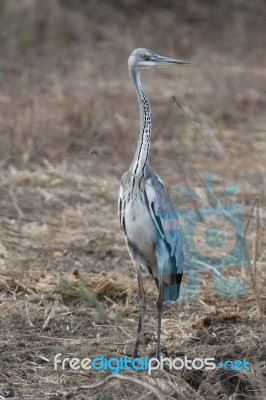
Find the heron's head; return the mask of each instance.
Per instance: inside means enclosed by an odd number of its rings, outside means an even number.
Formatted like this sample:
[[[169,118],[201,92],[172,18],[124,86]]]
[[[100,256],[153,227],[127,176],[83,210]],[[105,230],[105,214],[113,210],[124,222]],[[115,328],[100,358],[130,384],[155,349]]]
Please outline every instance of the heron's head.
[[[191,63],[173,58],[161,56],[150,50],[145,48],[136,48],[131,54],[128,61],[129,70],[146,68],[157,67],[161,67],[170,65],[179,66],[185,66]]]

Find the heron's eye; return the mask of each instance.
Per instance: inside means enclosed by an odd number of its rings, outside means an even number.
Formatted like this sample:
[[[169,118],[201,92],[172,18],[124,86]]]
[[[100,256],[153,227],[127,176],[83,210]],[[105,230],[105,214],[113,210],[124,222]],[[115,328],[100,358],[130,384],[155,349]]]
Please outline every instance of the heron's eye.
[[[142,54],[141,57],[142,59],[146,60],[147,59],[147,55],[146,54]]]

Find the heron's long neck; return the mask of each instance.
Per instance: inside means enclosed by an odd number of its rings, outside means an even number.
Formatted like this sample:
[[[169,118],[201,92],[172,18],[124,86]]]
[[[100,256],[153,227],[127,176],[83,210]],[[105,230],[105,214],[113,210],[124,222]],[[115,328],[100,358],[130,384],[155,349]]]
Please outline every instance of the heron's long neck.
[[[140,111],[140,131],[137,148],[134,158],[131,165],[131,169],[133,174],[133,185],[134,187],[134,182],[140,180],[144,176],[146,172],[146,168],[148,164],[148,160],[150,148],[152,123],[151,122],[151,110],[149,102],[147,97],[142,87],[140,80],[140,75],[139,71],[134,71],[131,75],[136,91],[138,99]]]

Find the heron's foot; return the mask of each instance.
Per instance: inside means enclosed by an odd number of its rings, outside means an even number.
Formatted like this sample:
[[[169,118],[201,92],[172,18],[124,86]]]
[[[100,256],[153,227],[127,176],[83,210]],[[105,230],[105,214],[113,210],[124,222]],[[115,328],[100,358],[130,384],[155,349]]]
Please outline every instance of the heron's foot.
[[[160,364],[160,359],[158,359],[157,357],[155,358],[150,362],[151,366],[151,367],[155,369],[156,367],[157,369]]]
[[[138,350],[136,350],[134,349],[132,356],[132,360],[136,358],[140,358],[139,353],[138,355]]]
[[[156,354],[156,358],[160,363],[161,357],[161,352],[159,348],[159,353],[157,348]]]

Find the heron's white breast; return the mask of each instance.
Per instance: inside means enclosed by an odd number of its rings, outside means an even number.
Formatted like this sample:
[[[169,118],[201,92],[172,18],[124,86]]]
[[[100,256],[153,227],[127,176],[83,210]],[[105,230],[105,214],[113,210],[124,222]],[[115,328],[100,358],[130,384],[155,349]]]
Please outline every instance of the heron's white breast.
[[[154,225],[147,204],[143,201],[137,198],[135,198],[132,202],[128,203],[125,210],[125,217],[126,235],[130,242],[137,248],[139,252],[143,257],[146,262],[150,263],[154,263],[156,258],[154,248],[155,248],[154,233]]]

